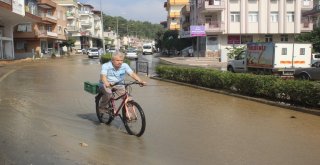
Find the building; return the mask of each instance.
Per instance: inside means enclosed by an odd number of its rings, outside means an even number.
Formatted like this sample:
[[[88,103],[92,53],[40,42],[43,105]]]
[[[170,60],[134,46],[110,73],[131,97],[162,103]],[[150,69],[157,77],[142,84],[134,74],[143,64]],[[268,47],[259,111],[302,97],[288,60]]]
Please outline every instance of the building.
[[[188,4],[189,4],[189,0],[166,0],[168,1],[164,3],[164,7],[168,13],[167,20],[167,29],[170,30],[179,30],[180,28],[180,12],[183,7]]]
[[[294,42],[294,35],[303,32],[309,32],[312,30],[313,24],[308,17],[302,16],[302,12],[313,9],[313,0],[233,0],[191,0],[190,5],[190,19],[191,25],[200,26],[204,26],[206,37],[199,37],[197,45],[198,44],[200,56],[213,57],[227,60],[227,47],[237,46],[245,44],[248,42],[258,41],[271,42]]]
[[[54,55],[58,56],[64,53],[65,48],[62,48],[62,43],[68,39],[68,37],[72,37],[76,40],[75,47],[80,50],[95,46],[96,47],[103,47],[103,32],[101,15],[103,14],[99,11],[94,11],[92,5],[78,3],[77,0],[26,0],[20,1],[0,0],[0,59],[18,59],[30,57],[41,57]]]
[[[15,1],[17,2],[13,4],[11,0],[0,0],[0,60],[10,60],[18,58],[14,50],[14,30],[17,26],[18,24],[22,23],[26,23],[30,24],[34,22],[38,22],[42,20],[41,17],[40,17],[25,7],[25,1]],[[26,30],[30,31],[32,27],[28,26],[25,26],[25,30]],[[31,50],[26,50],[29,51]]]
[[[67,23],[66,27],[67,33],[68,38],[73,38],[76,40],[75,47],[73,48],[81,50],[80,37],[80,32],[81,26],[79,20],[79,10],[78,5],[79,7],[77,0],[56,0],[57,4],[64,7],[66,11],[65,15],[66,17]]]
[[[61,6],[57,5],[53,0],[26,0],[26,9],[32,13],[41,17],[40,21],[33,23],[22,23],[17,25],[14,29],[14,38],[16,59],[18,59],[36,56],[37,57],[41,57],[46,56],[50,57],[53,55],[59,56],[62,52],[61,43],[67,39],[66,34],[66,26],[65,9]]]

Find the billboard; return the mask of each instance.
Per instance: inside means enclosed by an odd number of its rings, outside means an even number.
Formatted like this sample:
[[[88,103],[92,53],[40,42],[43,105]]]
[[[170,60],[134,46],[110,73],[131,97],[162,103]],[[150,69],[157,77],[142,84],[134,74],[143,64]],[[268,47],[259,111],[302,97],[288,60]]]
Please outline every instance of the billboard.
[[[192,25],[191,27],[190,25],[190,33],[192,37],[197,36],[206,36],[205,30],[205,26],[201,25],[200,26],[196,25]]]

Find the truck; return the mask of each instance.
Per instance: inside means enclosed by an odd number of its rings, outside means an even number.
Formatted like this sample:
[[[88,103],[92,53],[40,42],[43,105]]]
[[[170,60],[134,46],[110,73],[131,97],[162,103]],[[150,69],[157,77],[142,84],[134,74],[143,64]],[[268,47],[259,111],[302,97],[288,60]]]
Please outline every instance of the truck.
[[[252,42],[246,44],[246,49],[235,56],[234,60],[229,60],[227,66],[227,70],[233,72],[237,73],[242,72],[259,74],[263,74],[267,75],[270,74],[282,77],[293,77],[296,68],[307,68],[311,66],[312,43],[285,43],[263,42]]]

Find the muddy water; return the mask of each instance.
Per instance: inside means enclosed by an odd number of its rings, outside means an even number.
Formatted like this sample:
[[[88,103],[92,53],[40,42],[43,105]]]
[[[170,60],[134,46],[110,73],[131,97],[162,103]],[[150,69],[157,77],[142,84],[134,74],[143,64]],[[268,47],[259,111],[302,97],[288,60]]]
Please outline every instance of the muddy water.
[[[99,124],[95,114],[94,103],[94,96],[83,91],[83,81],[89,81],[96,82],[99,77],[99,65],[98,60],[87,59],[84,55],[70,58],[51,60],[27,64],[12,69],[16,70],[0,81],[0,164],[100,164],[121,165],[127,163],[135,165],[177,165],[181,164],[188,165],[200,164],[205,165],[217,164],[222,165],[256,164],[263,165],[277,164],[284,165],[319,164],[320,160],[320,122],[319,117],[294,111],[192,88],[155,80],[142,76],[150,84],[145,87],[135,87],[132,94],[144,109],[147,120],[147,126],[145,134],[139,138],[128,135],[119,120],[114,121],[110,126]]]

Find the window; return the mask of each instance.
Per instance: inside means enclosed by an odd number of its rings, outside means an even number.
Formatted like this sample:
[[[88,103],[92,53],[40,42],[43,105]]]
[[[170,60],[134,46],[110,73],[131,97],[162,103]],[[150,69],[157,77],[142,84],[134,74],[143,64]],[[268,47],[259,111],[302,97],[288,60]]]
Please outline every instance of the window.
[[[293,1],[294,0],[287,0],[287,3],[291,3],[292,5]]]
[[[277,0],[270,0],[272,4],[273,3],[277,3]]]
[[[19,24],[17,28],[17,32],[32,32],[32,24],[30,23],[26,24]]]
[[[287,12],[287,21],[290,22],[294,22],[294,12]]]
[[[52,26],[51,25],[47,25],[47,30],[48,32],[52,32]]]
[[[245,36],[241,36],[241,44],[245,44],[249,42],[253,42],[253,36],[249,35]]]
[[[58,29],[58,33],[61,34],[62,34],[62,28],[59,24]]]
[[[305,48],[300,48],[300,55],[305,55]]]
[[[253,4],[257,3],[257,0],[248,0],[248,2]]]
[[[47,10],[47,15],[52,16],[53,15],[52,10]]]
[[[274,22],[278,22],[278,12],[271,12],[270,19],[270,21],[276,23]]]
[[[25,42],[23,41],[17,41],[16,48],[18,50],[23,50],[25,47]]]
[[[272,42],[273,40],[272,36],[273,37],[274,36],[270,35],[265,35],[265,42]]]
[[[240,44],[240,35],[231,35],[229,36],[228,37],[228,44]]]
[[[258,12],[249,12],[248,17],[248,22],[258,22]]]
[[[230,17],[231,15],[231,22],[240,22],[240,13],[238,12],[231,12]]]
[[[288,42],[288,35],[281,35],[280,38],[281,41],[284,42]]]
[[[281,53],[281,55],[287,55],[287,48],[282,48]]]

